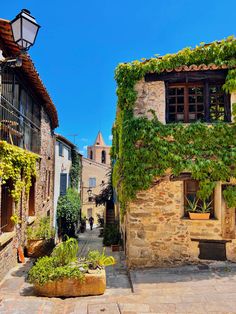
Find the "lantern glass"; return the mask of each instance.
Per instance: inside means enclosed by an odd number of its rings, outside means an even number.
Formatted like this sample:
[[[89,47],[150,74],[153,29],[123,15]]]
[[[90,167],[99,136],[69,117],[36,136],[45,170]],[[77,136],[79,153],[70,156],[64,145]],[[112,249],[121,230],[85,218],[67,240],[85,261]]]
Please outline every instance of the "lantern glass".
[[[17,43],[22,50],[27,50],[34,44],[38,31],[40,27],[36,22],[36,20],[31,16],[29,11],[24,9],[16,17],[11,23],[12,31],[15,42]]]

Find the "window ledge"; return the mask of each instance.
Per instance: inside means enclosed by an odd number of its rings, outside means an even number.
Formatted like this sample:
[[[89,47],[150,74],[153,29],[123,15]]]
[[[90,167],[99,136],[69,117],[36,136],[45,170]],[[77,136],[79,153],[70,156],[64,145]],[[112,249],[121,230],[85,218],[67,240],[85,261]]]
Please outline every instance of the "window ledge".
[[[29,216],[27,220],[27,225],[29,225],[33,224],[36,219],[36,216]]]
[[[219,222],[219,219],[214,218],[206,219],[191,219],[187,217],[182,217],[181,220],[184,221],[189,221],[187,222],[191,221],[192,222],[196,221],[200,222],[198,221],[205,222],[214,222],[212,223],[216,222],[215,223]]]
[[[10,232],[5,232],[0,235],[0,246],[2,246],[14,237],[16,233],[17,232],[14,231]]]

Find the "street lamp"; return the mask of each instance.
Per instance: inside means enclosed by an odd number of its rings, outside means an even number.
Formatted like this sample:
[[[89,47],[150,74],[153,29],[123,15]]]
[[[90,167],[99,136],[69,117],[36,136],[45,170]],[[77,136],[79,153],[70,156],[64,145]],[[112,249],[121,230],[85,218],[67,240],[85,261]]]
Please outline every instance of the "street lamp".
[[[24,9],[10,22],[14,39],[14,40],[21,50],[21,52],[24,52],[28,50],[34,43],[38,33],[38,31],[40,27],[37,23],[34,17],[30,15],[30,11],[26,9]]]
[[[92,191],[90,187],[87,191],[89,197],[93,196],[92,195]]]
[[[19,46],[20,50],[20,55],[25,53],[34,43],[37,36],[38,31],[40,27],[36,22],[35,18],[30,15],[30,11],[23,9],[10,23],[14,40],[17,45]],[[0,74],[3,73],[4,69],[8,66],[9,67],[21,67],[22,65],[22,58],[19,56],[15,57],[9,57],[2,61],[0,61]]]

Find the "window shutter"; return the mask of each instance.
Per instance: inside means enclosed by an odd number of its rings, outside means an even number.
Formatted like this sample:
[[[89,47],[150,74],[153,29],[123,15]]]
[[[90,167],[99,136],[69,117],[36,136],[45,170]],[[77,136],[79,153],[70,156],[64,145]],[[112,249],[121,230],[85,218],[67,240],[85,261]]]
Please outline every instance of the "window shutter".
[[[64,195],[66,194],[67,184],[67,174],[65,173],[61,173],[60,178],[60,195]]]

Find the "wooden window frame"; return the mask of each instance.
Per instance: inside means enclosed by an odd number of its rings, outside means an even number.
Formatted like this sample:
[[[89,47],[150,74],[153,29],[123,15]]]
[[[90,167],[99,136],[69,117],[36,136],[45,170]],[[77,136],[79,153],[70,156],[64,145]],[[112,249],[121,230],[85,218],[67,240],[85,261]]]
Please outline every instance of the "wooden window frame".
[[[199,188],[199,182],[196,180],[191,179],[187,179],[183,181],[184,185],[184,217],[187,218],[189,217],[188,212],[186,209],[187,203],[187,195],[190,194],[187,190],[187,184],[190,182],[194,182],[194,184],[197,184],[196,192],[196,194]],[[215,217],[215,207],[214,194],[214,190],[213,192],[210,198],[211,198],[212,202],[212,210],[210,212],[210,219],[214,219]]]
[[[31,181],[31,185],[29,193],[28,206],[29,206],[28,211],[28,215],[31,216],[35,216],[35,205],[36,189],[36,181],[35,177],[32,177]]]
[[[203,104],[204,108],[203,111],[204,115],[203,120],[204,122],[213,123],[219,121],[211,121],[210,116],[210,87],[215,86],[223,85],[225,81],[219,80],[216,81],[206,80],[191,82],[175,82],[177,83],[171,82],[172,83],[166,82],[166,123],[176,123],[180,122],[185,123],[192,123],[189,120],[189,95],[188,88],[195,87],[203,87]],[[168,92],[170,88],[184,88],[184,113],[183,111],[184,117],[184,121],[170,121],[170,114],[169,110],[170,106],[169,101],[171,97]],[[224,99],[224,122],[231,122],[230,96],[223,93]],[[194,122],[196,121],[191,121]]]
[[[61,142],[57,142],[59,143],[59,156],[63,157],[64,156],[63,152],[64,148],[64,146]]]

